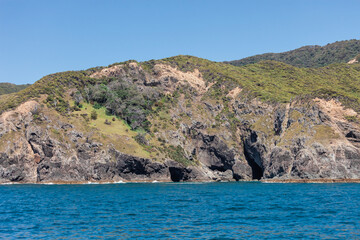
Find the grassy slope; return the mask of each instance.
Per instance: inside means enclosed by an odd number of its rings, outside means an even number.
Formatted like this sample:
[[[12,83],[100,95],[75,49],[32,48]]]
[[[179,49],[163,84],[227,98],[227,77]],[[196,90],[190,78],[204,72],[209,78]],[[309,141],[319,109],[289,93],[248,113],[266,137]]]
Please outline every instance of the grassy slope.
[[[125,124],[123,120],[115,118],[115,121],[111,120],[115,117],[108,114],[107,116],[105,108],[94,109],[91,104],[83,103],[83,106],[80,111],[76,111],[73,113],[79,115],[83,114],[87,114],[87,116],[90,116],[92,111],[97,111],[97,120],[91,120],[87,123],[82,122],[82,117],[73,117],[71,120],[73,125],[86,124],[88,128],[87,131],[93,131],[98,133],[98,140],[103,143],[108,144],[114,144],[115,149],[119,150],[124,153],[133,155],[134,156],[143,157],[147,158],[152,157],[149,152],[145,151],[143,147],[136,142],[133,137],[137,135],[136,131],[131,131],[129,126]],[[106,119],[112,125],[105,124]],[[81,120],[80,122],[77,120]],[[113,140],[116,139],[116,141]]]
[[[225,92],[219,92],[221,89],[221,85],[227,86],[227,90],[231,90],[234,86],[239,85],[246,90],[250,91],[253,95],[270,102],[288,102],[293,98],[299,96],[311,95],[311,97],[336,97],[346,105],[360,111],[360,64],[334,64],[320,68],[298,68],[284,63],[273,61],[264,61],[242,67],[236,67],[228,64],[212,62],[204,59],[187,56],[178,56],[171,58],[160,60],[175,65],[184,71],[186,71],[198,68],[208,82],[217,82],[210,90],[210,94],[224,96]]]
[[[291,51],[280,53],[269,53],[257,55],[238,60],[226,62],[236,66],[242,66],[259,62],[265,60],[273,60],[283,62],[294,66],[301,67],[320,67],[335,63],[345,63],[352,59],[360,53],[360,40],[350,40],[346,41],[341,41],[330,44],[323,46],[307,46],[296,49]]]

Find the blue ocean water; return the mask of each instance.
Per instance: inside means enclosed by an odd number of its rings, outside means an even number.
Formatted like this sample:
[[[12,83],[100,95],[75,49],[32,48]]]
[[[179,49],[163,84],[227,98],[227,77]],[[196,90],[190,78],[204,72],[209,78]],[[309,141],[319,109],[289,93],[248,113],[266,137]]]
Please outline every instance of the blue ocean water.
[[[96,185],[0,185],[0,239],[7,239],[360,239],[360,184],[284,184],[252,182],[242,183],[153,183],[144,184],[136,183]]]

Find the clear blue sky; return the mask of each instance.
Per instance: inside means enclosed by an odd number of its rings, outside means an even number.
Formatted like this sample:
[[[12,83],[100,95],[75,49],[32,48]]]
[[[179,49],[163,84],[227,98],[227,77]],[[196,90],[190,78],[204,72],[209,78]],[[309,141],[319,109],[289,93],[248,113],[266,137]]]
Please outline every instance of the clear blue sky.
[[[0,82],[25,83],[32,83],[48,74],[61,71],[86,69],[90,67],[108,65],[112,63],[133,59],[140,61],[163,58],[181,54],[192,55],[216,61],[232,60],[267,52],[282,52],[306,45],[323,45],[340,40],[360,39],[360,0],[354,0],[281,0],[216,1],[194,0],[138,0],[119,1],[111,0],[0,0]]]

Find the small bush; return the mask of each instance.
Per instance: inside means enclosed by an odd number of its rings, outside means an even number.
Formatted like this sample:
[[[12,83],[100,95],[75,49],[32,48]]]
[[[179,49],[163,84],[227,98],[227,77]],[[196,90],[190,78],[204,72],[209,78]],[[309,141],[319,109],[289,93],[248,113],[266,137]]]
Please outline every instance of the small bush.
[[[176,146],[170,145],[169,147],[165,147],[165,149],[164,149],[167,154],[168,157],[184,165],[184,166],[195,165],[195,162],[192,161],[187,158],[184,149],[180,146]]]
[[[142,133],[138,133],[134,138],[136,142],[137,142],[141,145],[148,145],[148,142],[146,138],[146,135]]]
[[[81,111],[81,109],[76,105],[74,106],[73,106],[72,110],[75,111]]]
[[[94,110],[91,112],[91,118],[92,120],[96,120],[98,116],[97,112]]]
[[[358,118],[356,117],[358,116],[344,116],[344,118],[350,122],[355,122],[355,123],[359,122]]]
[[[98,103],[95,103],[93,106],[94,109],[100,109],[101,107],[102,106]]]

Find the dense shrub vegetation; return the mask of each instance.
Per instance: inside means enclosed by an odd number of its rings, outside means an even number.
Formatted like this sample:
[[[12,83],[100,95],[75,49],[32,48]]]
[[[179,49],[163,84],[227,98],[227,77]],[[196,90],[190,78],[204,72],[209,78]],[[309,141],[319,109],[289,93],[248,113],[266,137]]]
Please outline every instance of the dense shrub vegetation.
[[[150,123],[147,119],[147,115],[150,113],[153,103],[159,98],[160,94],[155,89],[147,88],[140,89],[137,85],[118,79],[109,81],[107,85],[103,84],[89,85],[84,90],[86,96],[86,100],[94,104],[94,108],[104,106],[110,114],[118,116],[126,121],[132,129],[137,129],[141,128],[149,131]]]
[[[68,104],[64,98],[65,94],[69,88],[76,88],[80,89],[89,84],[93,84],[97,81],[88,77],[89,72],[83,71],[67,71],[69,72],[64,72],[52,74],[45,76],[35,83],[24,89],[16,93],[5,95],[0,98],[0,113],[8,109],[13,108],[26,101],[33,98],[37,98],[44,94],[48,94],[47,104],[54,107],[61,112],[68,110]]]
[[[29,86],[30,86],[30,84],[16,85],[17,84],[7,83],[0,83],[0,95],[12,93],[14,93],[24,89]]]
[[[273,60],[282,62],[298,67],[320,67],[328,65],[334,63],[345,63],[356,57],[360,52],[360,40],[350,40],[348,41],[341,41],[326,45],[327,46],[307,46],[303,47],[290,51],[282,53],[269,53],[248,57],[243,59],[225,62],[236,66],[242,66],[259,62],[265,60]]]

